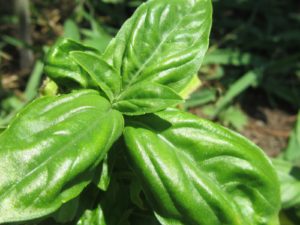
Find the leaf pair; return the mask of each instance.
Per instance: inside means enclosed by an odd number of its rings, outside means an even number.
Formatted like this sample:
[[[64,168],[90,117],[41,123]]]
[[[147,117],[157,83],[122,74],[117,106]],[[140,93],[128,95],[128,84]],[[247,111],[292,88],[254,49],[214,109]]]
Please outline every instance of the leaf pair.
[[[92,51],[87,47],[68,39],[65,39],[58,42],[47,58],[48,63],[45,69],[49,76],[61,86],[67,85],[70,88],[75,88],[77,84],[81,88],[91,88],[103,90],[105,96],[113,103],[113,107],[124,114],[131,115],[136,115],[159,111],[170,106],[176,105],[181,101],[181,97],[176,94],[173,90],[166,86],[153,82],[142,82],[132,85],[131,87],[121,91],[121,77],[118,73],[117,70],[104,61],[99,55],[95,54],[96,50]],[[61,57],[62,62],[67,63],[68,67],[63,70],[59,58]],[[55,63],[51,63],[52,59],[56,59]],[[69,84],[76,82],[73,86]],[[81,51],[76,50],[81,48]],[[53,66],[56,62],[58,64]]]
[[[58,43],[49,54],[47,61],[46,71],[49,76],[58,83],[63,86],[67,84],[70,88],[70,80],[76,83],[83,88],[95,88],[95,84],[101,89],[113,104],[114,108],[127,115],[139,115],[158,111],[177,104],[183,101],[178,94],[192,79],[202,61],[208,45],[208,40],[211,24],[211,6],[209,0],[193,1],[178,0],[168,1],[161,1],[153,0],[142,5],[124,25],[116,37],[109,45],[103,55],[92,49],[69,40],[64,40]]]

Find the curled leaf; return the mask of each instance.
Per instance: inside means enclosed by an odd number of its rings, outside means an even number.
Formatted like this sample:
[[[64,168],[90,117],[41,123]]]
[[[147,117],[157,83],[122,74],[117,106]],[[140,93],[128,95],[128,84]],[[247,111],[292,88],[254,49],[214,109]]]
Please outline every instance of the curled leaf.
[[[265,155],[262,150],[241,136],[220,126],[186,113],[174,110],[147,115],[139,118],[126,127],[124,132],[129,163],[142,183],[143,189],[160,222],[165,225],[278,225],[277,215],[279,210],[280,202],[279,186],[276,174],[270,162]]]

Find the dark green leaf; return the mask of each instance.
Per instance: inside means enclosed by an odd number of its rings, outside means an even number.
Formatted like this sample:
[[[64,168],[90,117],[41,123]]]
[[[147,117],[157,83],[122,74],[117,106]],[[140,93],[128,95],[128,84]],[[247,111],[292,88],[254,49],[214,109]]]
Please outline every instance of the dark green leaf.
[[[128,218],[131,213],[130,201],[128,189],[127,185],[120,184],[113,180],[107,191],[102,193],[100,202],[97,208],[90,210],[86,210],[82,217],[80,219],[77,225],[129,225]]]
[[[87,90],[66,95],[40,98],[29,105],[17,115],[9,127],[0,136],[0,223],[7,222],[28,220],[46,215],[55,211],[64,203],[76,197],[92,179],[94,167],[102,160],[113,143],[120,136],[123,126],[123,120],[120,113],[111,109],[110,103],[95,91]]]
[[[262,150],[238,134],[220,126],[186,113],[174,110],[162,112],[155,115],[151,114],[141,117],[135,122],[131,122],[131,126],[126,127],[124,132],[126,144],[128,148],[127,154],[130,165],[139,177],[146,195],[161,223],[167,225],[193,225],[279,225],[277,216],[279,209],[280,201],[278,180],[274,169]]]
[[[131,18],[125,23],[116,37],[110,44],[105,52],[103,57],[112,65],[116,68],[123,77],[123,89],[141,81],[148,80],[160,83],[168,86],[177,91],[181,91],[198,70],[208,47],[208,39],[211,26],[212,9],[210,0],[151,0],[140,6]]]
[[[117,101],[113,104],[114,108],[127,115],[139,115],[147,113],[156,112],[164,109],[168,107],[176,105],[182,101],[181,97],[175,93],[172,89],[166,86],[155,83],[146,82],[142,82],[132,86],[123,92],[121,94],[116,100]]]
[[[53,216],[52,216],[56,222],[60,223],[64,223],[71,222],[75,218],[77,210],[78,210],[79,202],[79,197],[76,198],[62,205],[62,207],[56,212],[55,212]]]

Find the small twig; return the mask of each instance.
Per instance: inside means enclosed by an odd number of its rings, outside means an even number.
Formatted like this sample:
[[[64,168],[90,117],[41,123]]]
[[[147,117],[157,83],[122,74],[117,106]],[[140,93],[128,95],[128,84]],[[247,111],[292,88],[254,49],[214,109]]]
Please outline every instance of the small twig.
[[[19,22],[18,25],[19,35],[20,39],[24,41],[28,46],[32,45],[31,28],[30,23],[31,25],[30,14],[30,4],[29,0],[15,0],[15,8],[18,18]],[[20,56],[21,60],[20,61],[20,65],[21,69],[31,69],[32,66],[34,61],[33,53],[31,49],[25,48],[21,48],[20,51]]]

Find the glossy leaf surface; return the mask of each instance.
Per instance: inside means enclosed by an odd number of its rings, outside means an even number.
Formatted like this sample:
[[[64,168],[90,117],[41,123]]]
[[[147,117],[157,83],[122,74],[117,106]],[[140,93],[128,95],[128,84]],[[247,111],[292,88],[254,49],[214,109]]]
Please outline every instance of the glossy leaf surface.
[[[277,216],[280,202],[278,181],[274,169],[262,150],[241,136],[213,123],[196,117],[192,115],[174,110],[144,116],[137,119],[125,128],[124,132],[126,144],[128,148],[127,154],[130,164],[140,180],[147,197],[161,223],[167,225],[278,225]]]
[[[84,69],[106,94],[110,100],[113,100],[114,96],[120,92],[121,86],[121,78],[117,71],[111,66],[106,63],[105,61],[93,54],[89,54],[84,52],[76,51],[70,53],[71,56],[75,61],[79,65]]]
[[[146,82],[142,82],[132,86],[122,93],[116,100],[114,104],[114,108],[127,115],[139,115],[159,111],[164,109],[168,107],[174,106],[182,101],[181,97],[175,93],[172,89],[166,86],[155,83]]]
[[[47,55],[46,59],[45,70],[46,74],[60,86],[68,89],[81,87],[85,88],[90,87],[98,87],[94,80],[90,77],[86,71],[73,60],[70,56],[70,52],[75,51],[89,52],[90,53],[99,54],[99,52],[92,48],[88,47],[69,39],[60,39],[50,50]]]
[[[160,83],[168,86],[177,91],[181,90],[198,70],[208,46],[208,39],[211,25],[212,9],[210,0],[151,0],[139,7],[131,18],[124,24],[116,37],[110,44],[105,52],[103,57],[120,72],[123,78],[123,88],[125,89],[132,85],[141,81],[148,80]]]
[[[93,168],[102,160],[113,143],[121,134],[123,127],[123,120],[120,113],[111,109],[110,103],[95,91],[85,90],[62,96],[46,97],[36,100],[19,113],[7,130],[0,135],[0,223],[6,222],[27,220],[43,216],[53,212],[64,203],[77,196],[93,177]]]

